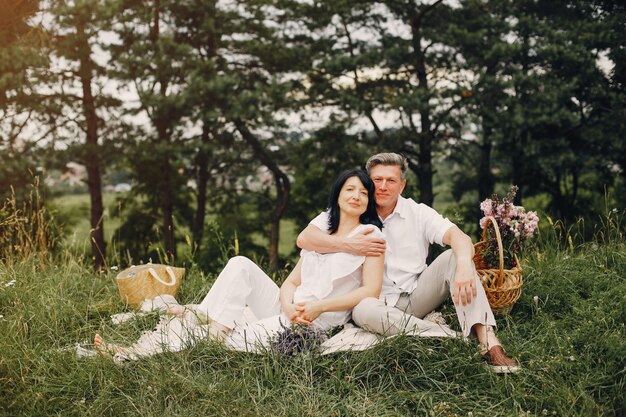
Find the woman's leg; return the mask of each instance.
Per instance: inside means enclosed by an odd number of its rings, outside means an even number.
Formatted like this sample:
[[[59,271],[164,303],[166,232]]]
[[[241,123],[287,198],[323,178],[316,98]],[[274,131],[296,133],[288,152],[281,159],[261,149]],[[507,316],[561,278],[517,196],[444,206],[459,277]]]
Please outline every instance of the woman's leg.
[[[263,319],[280,314],[279,288],[257,265],[246,257],[239,256],[230,259],[205,298],[195,309],[199,314],[207,316],[210,320],[218,323],[231,331],[236,325],[242,321],[243,312],[246,307],[250,308],[258,320]]]
[[[208,336],[220,340],[241,321],[245,307],[249,307],[259,321],[280,315],[279,288],[256,264],[244,257],[235,257],[230,260],[202,302],[186,314],[173,308],[168,312],[177,315],[161,322],[154,331],[145,333],[132,346],[124,347],[104,341],[100,335],[93,337],[97,352],[104,356],[123,355],[126,359],[148,356],[166,351],[179,351],[185,346],[200,338]],[[241,333],[243,340],[248,339],[246,334],[259,335],[265,340],[266,329],[275,329],[276,325],[268,326],[261,324],[252,330],[246,330]],[[204,323],[208,322],[208,326],[198,326]],[[250,340],[254,340],[257,336],[253,336]]]

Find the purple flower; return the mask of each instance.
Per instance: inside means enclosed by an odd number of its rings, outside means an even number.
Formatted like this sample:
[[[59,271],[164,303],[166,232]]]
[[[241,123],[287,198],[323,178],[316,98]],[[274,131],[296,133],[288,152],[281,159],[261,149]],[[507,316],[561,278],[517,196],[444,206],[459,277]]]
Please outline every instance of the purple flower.
[[[305,324],[292,324],[288,327],[281,322],[282,332],[279,333],[270,340],[270,345],[272,349],[280,353],[288,356],[292,356],[298,353],[305,352],[311,352],[318,351],[322,343],[326,340],[327,336],[326,332]]]
[[[538,226],[539,218],[534,211],[526,212],[522,206],[517,206],[512,203],[519,187],[512,186],[507,195],[503,198],[501,203],[497,194],[493,194],[491,198],[486,199],[479,205],[485,216],[478,221],[482,230],[487,228],[488,234],[487,243],[483,247],[481,254],[490,266],[492,268],[497,267],[498,259],[498,248],[496,239],[494,233],[489,231],[493,224],[486,219],[491,216],[495,219],[498,226],[505,254],[505,268],[509,269],[514,267],[514,259],[525,241],[533,236]]]

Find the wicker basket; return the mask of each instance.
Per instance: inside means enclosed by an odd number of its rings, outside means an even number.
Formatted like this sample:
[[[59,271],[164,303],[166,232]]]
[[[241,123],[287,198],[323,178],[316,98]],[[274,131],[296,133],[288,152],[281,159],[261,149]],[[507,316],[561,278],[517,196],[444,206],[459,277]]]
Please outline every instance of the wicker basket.
[[[133,266],[120,272],[116,278],[120,295],[123,301],[128,304],[137,307],[141,305],[143,301],[147,299],[151,300],[160,295],[169,294],[175,296],[185,272],[185,268],[179,268],[158,264],[147,264],[145,265]]]
[[[487,242],[486,239],[487,225],[483,230],[482,241],[475,245],[474,263],[484,288],[491,307],[494,314],[504,314],[509,313],[521,294],[521,288],[523,283],[522,272],[517,256],[515,254],[515,267],[512,269],[504,269],[503,247],[498,225],[495,219],[490,216],[486,218],[493,223],[498,245],[499,259],[499,269],[487,269],[487,265],[480,252]]]

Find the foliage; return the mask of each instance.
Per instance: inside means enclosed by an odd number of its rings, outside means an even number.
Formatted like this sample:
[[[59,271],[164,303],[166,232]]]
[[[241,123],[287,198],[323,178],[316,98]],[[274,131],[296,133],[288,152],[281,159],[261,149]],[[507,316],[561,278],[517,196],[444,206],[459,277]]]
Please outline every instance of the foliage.
[[[295,220],[299,230],[304,229],[310,221],[328,206],[328,195],[333,182],[340,173],[349,169],[364,169],[365,162],[375,147],[357,135],[346,134],[342,125],[342,121],[332,117],[328,125],[314,132],[312,136],[293,146],[293,151],[290,155],[290,162],[294,167],[294,182],[291,201],[287,213],[290,218]]]
[[[477,203],[511,183],[520,185],[515,204],[539,209],[571,225],[581,218],[588,240],[604,203],[621,208],[626,204],[624,40],[626,10],[620,2],[567,0],[514,1],[502,0],[414,3],[399,0],[318,2],[284,0],[234,1],[198,0],[193,2],[100,0],[92,3],[54,0],[40,12],[37,1],[3,2],[0,31],[0,198],[9,197],[12,185],[18,202],[28,197],[32,173],[50,173],[72,160],[88,160],[83,143],[87,113],[78,111],[89,102],[86,85],[91,84],[94,110],[89,112],[92,146],[98,132],[98,148],[91,146],[90,160],[98,158],[103,172],[120,163],[129,171],[133,197],[150,202],[138,206],[128,226],[143,215],[140,233],[154,239],[171,255],[191,238],[197,261],[209,266],[214,260],[210,237],[203,235],[207,219],[216,220],[230,241],[236,232],[242,247],[268,258],[277,268],[279,225],[288,217],[301,228],[325,205],[326,179],[351,166],[362,166],[369,153],[392,150],[407,155],[414,175],[405,194],[430,204],[450,203],[450,212],[461,214],[460,223],[475,225],[480,216]],[[132,250],[133,258],[152,256],[154,247],[145,241]],[[92,224],[100,222],[97,195],[91,212]],[[133,231],[116,235],[132,240]]]

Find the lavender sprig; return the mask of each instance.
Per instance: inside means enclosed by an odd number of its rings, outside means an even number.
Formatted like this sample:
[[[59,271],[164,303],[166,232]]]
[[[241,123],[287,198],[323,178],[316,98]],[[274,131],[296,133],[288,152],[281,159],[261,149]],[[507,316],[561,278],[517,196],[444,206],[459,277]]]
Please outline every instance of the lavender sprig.
[[[322,344],[327,338],[327,333],[312,326],[301,324],[293,324],[286,326],[281,322],[282,331],[275,336],[270,341],[270,347],[274,350],[286,356],[293,356],[299,353],[306,352],[315,352],[319,350]]]

